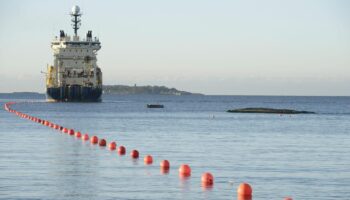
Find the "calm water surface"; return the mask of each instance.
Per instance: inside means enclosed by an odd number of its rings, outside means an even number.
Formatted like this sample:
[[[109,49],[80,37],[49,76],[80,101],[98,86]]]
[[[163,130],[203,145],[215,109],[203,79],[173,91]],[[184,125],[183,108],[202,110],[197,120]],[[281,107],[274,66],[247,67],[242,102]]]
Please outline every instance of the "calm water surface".
[[[236,189],[240,182],[250,182],[254,191],[253,200],[262,200],[282,199],[286,196],[291,196],[295,199],[313,199],[317,200],[350,199],[350,97],[283,97],[239,96],[105,96],[103,103],[45,103],[43,96],[14,96],[0,95],[0,103],[11,101],[24,102],[11,106],[16,110],[60,124],[66,127],[102,137],[108,141],[115,140],[126,147],[128,152],[132,149],[139,149],[141,158],[147,154],[154,155],[154,165],[145,166],[142,159],[134,161],[128,156],[118,156],[116,152],[111,152],[106,149],[94,146],[40,125],[8,113],[1,109],[0,115],[0,199],[150,199],[154,200],[175,199],[236,199]],[[314,111],[318,114],[310,115],[238,114],[224,112],[229,109],[244,107],[263,107],[286,108]],[[215,186],[209,190],[201,187],[200,180],[201,173],[209,171],[215,176]],[[179,179],[177,169],[181,163],[188,163],[192,168],[192,177],[186,180]],[[172,166],[169,174],[162,174],[159,169],[159,162],[164,159],[168,159]],[[160,103],[165,105],[165,109],[148,109],[144,106],[149,103]]]

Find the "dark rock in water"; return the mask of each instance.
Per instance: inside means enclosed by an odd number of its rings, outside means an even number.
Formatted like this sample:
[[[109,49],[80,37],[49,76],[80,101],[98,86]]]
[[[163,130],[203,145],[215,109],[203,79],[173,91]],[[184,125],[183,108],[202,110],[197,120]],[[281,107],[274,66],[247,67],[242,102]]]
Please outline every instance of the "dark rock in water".
[[[237,113],[260,113],[277,114],[315,114],[315,112],[306,111],[302,111],[287,109],[282,109],[264,108],[245,108],[241,109],[237,109],[229,110],[226,112]]]
[[[160,104],[147,104],[147,108],[164,108],[164,105]]]

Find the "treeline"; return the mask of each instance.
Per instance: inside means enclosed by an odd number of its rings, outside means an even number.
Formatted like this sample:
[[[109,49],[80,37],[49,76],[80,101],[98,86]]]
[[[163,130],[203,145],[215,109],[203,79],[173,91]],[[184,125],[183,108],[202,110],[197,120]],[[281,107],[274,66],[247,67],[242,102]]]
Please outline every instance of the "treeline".
[[[114,85],[105,85],[104,84],[103,89],[104,94],[140,94],[159,95],[202,95],[197,93],[192,93],[184,91],[180,91],[174,88],[168,88],[164,86],[140,86]]]

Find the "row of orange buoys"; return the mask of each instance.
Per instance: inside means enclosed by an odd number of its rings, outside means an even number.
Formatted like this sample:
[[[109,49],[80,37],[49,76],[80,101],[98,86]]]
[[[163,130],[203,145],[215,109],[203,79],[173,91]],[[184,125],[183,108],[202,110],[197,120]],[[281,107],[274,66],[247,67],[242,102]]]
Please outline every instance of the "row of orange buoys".
[[[94,145],[98,145],[102,147],[107,147],[107,141],[102,138],[100,139],[96,136],[92,136],[90,137],[87,133],[83,134],[81,132],[70,129],[51,122],[47,120],[42,119],[22,113],[10,108],[11,105],[15,104],[15,102],[9,102],[4,104],[4,109],[9,112],[13,113],[22,118],[31,120],[32,121],[46,126],[57,130],[61,132],[75,137],[82,140],[82,141],[86,141],[90,140],[90,143]],[[237,189],[238,200],[252,200],[252,190],[251,186],[247,183],[241,183]],[[201,177],[201,182],[203,187],[212,187],[214,184],[214,179],[213,175],[209,172],[204,172]],[[118,155],[126,155],[126,148],[122,145],[117,148],[117,144],[114,140],[108,144],[108,150],[114,151],[117,149]],[[182,164],[178,170],[180,177],[191,177],[191,167],[187,164]],[[160,168],[163,173],[168,173],[170,169],[170,162],[167,160],[162,160],[160,163]],[[153,162],[153,157],[150,155],[146,155],[144,158],[145,165],[151,165]],[[130,153],[130,157],[134,159],[139,159],[139,154],[138,150],[133,149]],[[287,197],[283,200],[292,200],[292,197]]]

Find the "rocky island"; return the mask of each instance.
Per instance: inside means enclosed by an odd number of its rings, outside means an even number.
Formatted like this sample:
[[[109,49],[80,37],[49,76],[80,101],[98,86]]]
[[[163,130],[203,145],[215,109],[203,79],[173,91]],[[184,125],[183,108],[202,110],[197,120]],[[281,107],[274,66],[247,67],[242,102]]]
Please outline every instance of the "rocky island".
[[[315,114],[315,112],[306,111],[302,111],[287,109],[282,109],[264,108],[245,108],[241,109],[237,109],[229,110],[226,112],[235,113],[258,113],[275,114]]]
[[[170,88],[163,86],[139,86],[133,85],[135,86],[119,85],[104,85],[103,88],[103,93],[106,94],[117,94],[121,95],[136,94],[158,95],[176,95],[180,96],[185,95],[203,95],[203,94],[187,92],[185,91],[180,91],[174,88]]]

